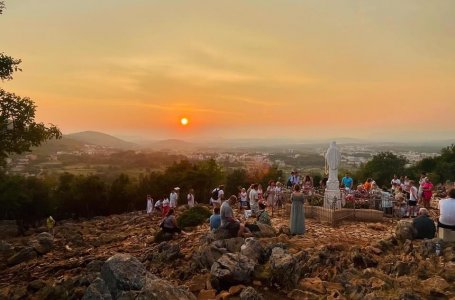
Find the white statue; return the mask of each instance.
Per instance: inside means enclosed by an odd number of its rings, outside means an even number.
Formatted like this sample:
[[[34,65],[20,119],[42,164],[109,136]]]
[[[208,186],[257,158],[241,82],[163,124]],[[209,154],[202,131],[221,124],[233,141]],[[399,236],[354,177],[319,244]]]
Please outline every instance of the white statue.
[[[334,182],[335,181],[339,182],[338,181],[338,168],[340,164],[341,160],[341,154],[336,145],[336,141],[333,141],[327,151],[325,157],[327,164],[329,168],[329,176],[328,181]]]

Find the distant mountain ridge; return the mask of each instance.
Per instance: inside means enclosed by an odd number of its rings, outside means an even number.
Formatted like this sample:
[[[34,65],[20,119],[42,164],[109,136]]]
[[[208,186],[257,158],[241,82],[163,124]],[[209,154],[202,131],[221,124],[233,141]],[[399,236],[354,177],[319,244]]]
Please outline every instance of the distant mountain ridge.
[[[89,144],[119,149],[126,150],[138,148],[138,145],[134,143],[125,141],[114,136],[99,132],[93,131],[85,131],[81,132],[64,135],[64,138],[75,140],[81,142],[85,144]]]

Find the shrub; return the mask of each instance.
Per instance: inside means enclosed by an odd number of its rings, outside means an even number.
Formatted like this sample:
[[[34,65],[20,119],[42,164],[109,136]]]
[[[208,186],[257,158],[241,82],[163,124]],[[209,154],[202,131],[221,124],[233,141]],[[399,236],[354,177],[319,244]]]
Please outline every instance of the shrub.
[[[192,208],[191,208],[180,215],[177,220],[178,225],[180,228],[191,227],[199,225],[205,222],[211,216],[211,212],[206,208],[202,206],[197,206]]]

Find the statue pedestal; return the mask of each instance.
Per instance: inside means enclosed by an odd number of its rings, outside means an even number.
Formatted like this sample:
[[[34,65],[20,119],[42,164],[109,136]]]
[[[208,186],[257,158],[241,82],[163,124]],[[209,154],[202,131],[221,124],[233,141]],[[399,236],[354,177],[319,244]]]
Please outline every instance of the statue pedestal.
[[[324,196],[324,208],[326,208],[341,209],[342,205],[341,200],[341,193],[339,187],[339,182],[338,180],[334,181],[328,180],[327,185]]]

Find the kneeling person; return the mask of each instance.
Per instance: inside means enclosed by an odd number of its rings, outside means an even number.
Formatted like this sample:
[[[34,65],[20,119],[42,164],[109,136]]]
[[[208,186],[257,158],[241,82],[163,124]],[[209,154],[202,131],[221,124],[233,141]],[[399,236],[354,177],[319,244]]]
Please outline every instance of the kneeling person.
[[[220,228],[227,229],[229,232],[230,236],[236,237],[239,236],[244,236],[246,231],[244,224],[241,224],[238,220],[234,218],[234,214],[232,208],[236,204],[237,200],[236,196],[232,195],[229,199],[224,201],[220,208],[221,226]]]

